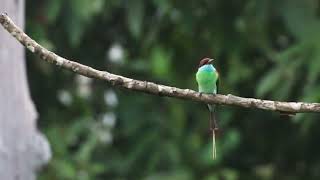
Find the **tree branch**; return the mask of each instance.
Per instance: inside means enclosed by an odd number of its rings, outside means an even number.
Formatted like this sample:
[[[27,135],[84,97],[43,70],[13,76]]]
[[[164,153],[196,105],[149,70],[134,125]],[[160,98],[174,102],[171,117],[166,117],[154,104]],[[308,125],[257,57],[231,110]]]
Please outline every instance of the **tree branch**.
[[[284,102],[240,97],[229,94],[225,95],[215,94],[217,95],[201,94],[195,91],[188,89],[183,89],[157,84],[150,82],[137,80],[117,75],[104,71],[97,70],[85,65],[72,61],[71,61],[59,56],[43,47],[24,33],[20,28],[16,26],[10,18],[5,14],[0,14],[0,23],[8,32],[30,51],[38,55],[41,59],[78,74],[89,77],[106,81],[114,86],[121,87],[129,90],[133,90],[155,95],[172,97],[206,103],[236,106],[247,108],[254,108],[272,111],[276,111],[288,113],[315,112],[320,112],[320,103],[290,102]]]

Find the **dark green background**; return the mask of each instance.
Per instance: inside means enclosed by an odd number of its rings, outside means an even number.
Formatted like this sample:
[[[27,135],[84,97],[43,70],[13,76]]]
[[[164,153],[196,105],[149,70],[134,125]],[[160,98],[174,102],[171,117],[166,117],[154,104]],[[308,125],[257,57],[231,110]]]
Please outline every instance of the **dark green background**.
[[[184,88],[197,89],[195,74],[199,60],[204,57],[212,57],[216,59],[215,65],[220,72],[220,93],[285,101],[297,101],[320,102],[320,39],[319,2],[315,0],[196,0],[68,0],[46,0],[42,1],[26,0],[26,30],[30,36],[49,49],[62,56],[96,68],[129,77]],[[115,88],[104,82],[96,80],[89,81],[83,80],[71,73],[41,61],[33,54],[27,53],[28,75],[32,96],[39,112],[39,127],[47,135],[52,146],[53,158],[48,166],[41,172],[40,179],[77,179],[81,180],[94,179],[165,179],[174,180],[203,179],[207,180],[224,179],[228,180],[247,179],[320,179],[320,123],[318,114],[300,114],[292,118],[280,117],[279,113],[225,106],[218,107],[218,114],[221,131],[218,138],[218,158],[215,162],[211,158],[211,138],[208,127],[208,113],[205,105],[194,102],[156,96]],[[108,55],[112,48],[122,50],[122,61],[113,61]],[[115,119],[115,125],[104,122],[104,117]],[[112,96],[104,100],[106,92]]]

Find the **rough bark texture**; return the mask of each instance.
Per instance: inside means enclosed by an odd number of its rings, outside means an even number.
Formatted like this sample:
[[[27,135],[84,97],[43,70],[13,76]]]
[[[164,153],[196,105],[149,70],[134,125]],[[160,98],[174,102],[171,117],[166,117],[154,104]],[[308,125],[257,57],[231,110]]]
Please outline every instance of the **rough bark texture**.
[[[235,96],[230,94],[226,95],[219,95],[221,94],[213,95],[201,94],[195,91],[188,89],[181,89],[174,87],[156,84],[152,82],[140,81],[117,75],[104,71],[100,71],[73,61],[68,60],[59,56],[52,52],[51,52],[40,45],[28,36],[20,29],[12,21],[5,13],[0,16],[0,22],[5,29],[23,45],[32,52],[40,56],[41,59],[63,68],[88,77],[104,80],[115,86],[121,87],[126,89],[144,92],[150,94],[162,96],[174,97],[184,99],[188,99],[201,102],[237,106],[248,108],[254,108],[273,111],[277,111],[290,114],[292,113],[311,112],[320,112],[320,103],[289,102],[283,102],[250,98],[246,98]]]
[[[23,46],[17,44],[14,38],[13,38],[2,29],[0,29],[0,180],[31,180],[35,179],[36,170],[44,163],[50,159],[50,149],[45,137],[41,133],[37,131],[36,124],[37,113],[30,97],[27,81],[25,66],[25,55]],[[20,27],[24,27],[24,0],[0,0],[0,11],[10,14]]]

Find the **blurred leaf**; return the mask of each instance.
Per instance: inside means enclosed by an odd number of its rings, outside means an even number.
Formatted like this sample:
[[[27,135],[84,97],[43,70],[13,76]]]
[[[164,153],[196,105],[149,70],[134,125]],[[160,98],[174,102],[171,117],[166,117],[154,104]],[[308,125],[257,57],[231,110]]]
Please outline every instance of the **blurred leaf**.
[[[104,4],[104,0],[73,0],[68,2],[70,7],[70,11],[67,12],[68,16],[67,17],[67,22],[66,24],[68,29],[69,39],[71,45],[76,46],[81,42],[82,37],[87,25],[91,23],[90,22],[94,16],[98,13],[103,10],[102,8]]]
[[[59,0],[54,0],[52,1],[48,1],[47,4],[47,18],[50,24],[51,23],[55,23],[56,20],[61,10],[62,4],[63,6],[63,1]]]
[[[285,4],[285,8],[282,9],[284,14],[285,19],[286,17],[286,22],[288,26],[290,31],[297,37],[301,39],[305,37],[308,33],[311,33],[309,31],[315,23],[319,23],[320,22],[316,22],[316,10],[317,5],[314,0],[301,1],[299,0],[291,0],[289,1],[287,0]],[[303,26],[302,24],[303,21]]]
[[[163,49],[164,48],[157,47],[152,50],[151,59],[152,67],[152,71],[156,76],[161,78],[166,79],[171,70],[170,65],[171,57],[168,52]]]
[[[314,52],[316,52],[313,57],[311,57],[309,58],[308,69],[309,69],[308,72],[308,80],[310,84],[311,82],[313,86],[315,81],[316,81],[320,74],[320,54],[319,49],[320,51],[320,47],[319,45],[315,48]]]
[[[228,131],[223,138],[224,138],[223,141],[218,141],[218,146],[220,147],[221,157],[228,155],[231,152],[239,145],[241,138],[240,132],[235,129],[229,129]]]
[[[130,32],[135,38],[139,38],[141,34],[142,29],[142,25],[144,16],[144,2],[141,0],[137,0],[133,1],[128,1],[128,5],[127,9],[128,13],[127,16],[128,20],[128,27],[130,31]]]
[[[69,22],[70,20],[68,27],[69,38],[69,42],[74,46],[78,46],[81,41],[81,37],[84,31],[84,26],[82,21],[78,17],[75,17],[71,19],[70,17]]]
[[[93,151],[97,144],[98,140],[95,134],[90,134],[90,135],[86,141],[84,142],[79,150],[76,155],[76,160],[80,162],[80,163],[84,163],[88,162],[93,154]]]
[[[183,170],[178,170],[170,172],[165,172],[152,175],[149,176],[144,179],[146,180],[164,180],[162,179],[171,180],[189,180],[193,179],[189,171],[185,170],[181,169]]]
[[[258,97],[262,97],[264,96],[273,89],[275,89],[275,86],[279,83],[281,74],[281,69],[279,68],[275,68],[271,70],[267,73],[260,82],[258,87],[257,88],[256,93]]]
[[[256,174],[260,177],[258,178],[265,179],[271,179],[274,173],[274,167],[271,165],[261,165],[256,167],[255,166],[255,170]]]
[[[221,173],[225,180],[235,180],[239,179],[238,173],[236,171],[232,169],[223,169]]]
[[[76,175],[76,169],[74,169],[74,164],[73,166],[72,162],[65,160],[57,160],[52,162],[53,166],[53,167],[57,169],[59,179],[71,179],[75,177]]]

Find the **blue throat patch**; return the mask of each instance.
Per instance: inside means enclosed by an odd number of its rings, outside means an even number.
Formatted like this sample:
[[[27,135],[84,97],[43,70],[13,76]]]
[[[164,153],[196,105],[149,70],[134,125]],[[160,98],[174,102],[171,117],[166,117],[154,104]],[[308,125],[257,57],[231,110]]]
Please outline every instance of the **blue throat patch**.
[[[216,70],[212,64],[207,64],[202,66],[197,70],[201,71],[205,71],[212,72],[216,71]]]

